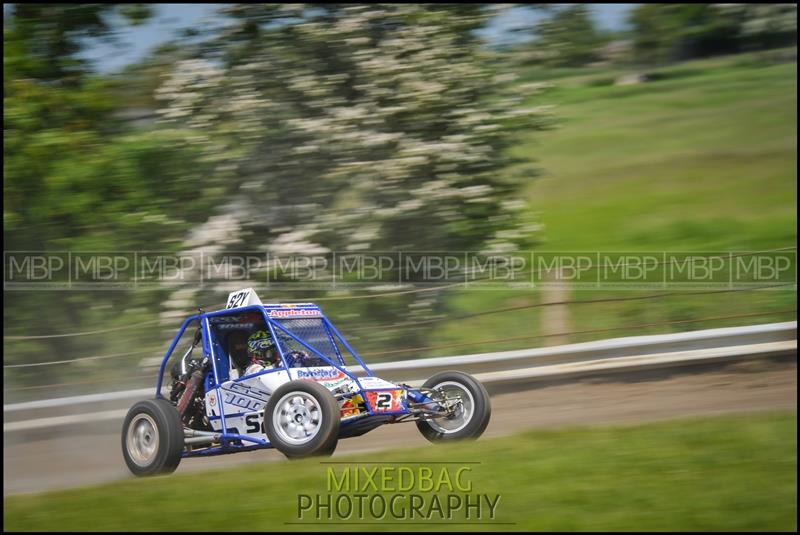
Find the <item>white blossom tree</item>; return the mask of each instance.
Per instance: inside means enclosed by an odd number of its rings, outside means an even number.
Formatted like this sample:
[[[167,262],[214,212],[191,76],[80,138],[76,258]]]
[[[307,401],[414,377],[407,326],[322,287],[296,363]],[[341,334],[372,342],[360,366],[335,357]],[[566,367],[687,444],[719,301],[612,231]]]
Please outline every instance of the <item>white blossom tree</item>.
[[[539,87],[511,87],[514,75],[497,75],[474,33],[492,13],[482,5],[286,5],[238,4],[223,10],[231,21],[222,32],[202,44],[198,56],[178,63],[158,92],[163,120],[192,130],[191,140],[201,146],[220,174],[235,182],[246,207],[238,213],[241,243],[282,253],[308,250],[462,250],[510,248],[533,233],[534,226],[515,216],[525,204],[517,202],[519,188],[533,175],[532,166],[515,165],[516,174],[508,170],[513,161],[506,152],[520,129],[530,130],[541,126],[542,109],[523,105]]]

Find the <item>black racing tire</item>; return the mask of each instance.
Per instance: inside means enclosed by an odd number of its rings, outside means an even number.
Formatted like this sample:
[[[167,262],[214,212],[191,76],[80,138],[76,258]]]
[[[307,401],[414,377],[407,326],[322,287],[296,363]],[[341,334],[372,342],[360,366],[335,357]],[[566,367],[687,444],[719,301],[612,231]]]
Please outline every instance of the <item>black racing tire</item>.
[[[422,435],[431,442],[435,443],[462,440],[474,440],[481,436],[488,425],[491,415],[491,405],[488,393],[482,384],[476,379],[470,375],[459,371],[446,371],[437,374],[425,381],[423,388],[437,389],[442,385],[451,392],[456,393],[461,389],[461,396],[471,403],[472,407],[468,410],[469,412],[460,423],[457,419],[439,418],[431,420],[419,420],[415,423]]]
[[[323,450],[320,450],[313,454],[314,457],[328,457],[332,456],[336,449],[338,445],[338,439],[332,442],[331,446]],[[284,453],[289,461],[295,461],[303,459],[305,457],[299,456],[289,456]]]
[[[332,456],[336,449],[338,445],[338,432],[337,434],[337,440],[334,440],[328,448],[319,452],[319,456]]]
[[[179,464],[184,447],[184,436],[183,425],[176,409],[170,402],[162,398],[138,401],[128,412],[123,423],[121,440],[123,456],[130,471],[137,476],[148,476],[173,473]]]
[[[282,385],[273,392],[266,406],[264,416],[267,437],[272,445],[291,460],[315,456],[330,456],[337,446],[341,416],[338,402],[329,390],[316,382],[301,380],[295,380]],[[296,436],[291,435],[301,435],[308,431],[299,429],[301,424],[312,427],[313,431],[308,437]]]

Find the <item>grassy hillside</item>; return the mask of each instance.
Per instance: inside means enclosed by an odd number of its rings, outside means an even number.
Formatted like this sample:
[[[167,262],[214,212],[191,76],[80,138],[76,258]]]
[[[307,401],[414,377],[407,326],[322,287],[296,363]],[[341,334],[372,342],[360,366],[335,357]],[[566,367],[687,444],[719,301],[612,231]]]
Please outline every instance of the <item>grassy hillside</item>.
[[[560,127],[546,135],[528,137],[516,150],[537,157],[546,175],[530,184],[530,200],[545,227],[545,250],[658,251],[663,249],[686,251],[750,250],[792,245],[796,239],[796,94],[797,63],[755,62],[748,56],[688,63],[658,72],[654,81],[632,86],[605,85],[612,80],[601,76],[560,80],[548,100],[556,104]]]
[[[691,62],[651,72],[650,82],[629,86],[612,85],[618,72],[590,71],[553,80],[553,89],[534,103],[554,105],[555,129],[522,137],[514,153],[537,159],[542,176],[532,177],[526,194],[543,229],[537,251],[602,252],[694,252],[757,251],[796,245],[797,214],[797,64],[775,61],[776,55],[745,55]],[[621,329],[569,337],[572,342],[621,335],[667,332],[794,319],[797,313],[778,313],[797,307],[794,290],[670,297],[664,300],[570,306],[565,331]],[[432,345],[541,334],[541,308],[448,323],[433,333]],[[459,291],[448,300],[455,314],[535,303],[545,299],[541,291]],[[559,299],[590,299],[643,295],[654,291],[584,290],[566,290]],[[544,344],[548,339],[535,339],[471,346],[465,352]],[[760,313],[764,316],[705,321],[701,318]],[[676,322],[658,327],[623,327]],[[454,354],[454,349],[443,348],[434,354]]]
[[[349,464],[321,464],[319,460],[255,464],[199,474],[177,474],[162,478],[125,481],[98,487],[4,499],[4,530],[12,530],[322,530],[356,529],[358,525],[342,523],[338,516],[319,524],[309,511],[298,516],[299,495],[356,495],[327,489],[326,470],[332,466],[339,478],[345,468],[412,467],[428,466],[441,482],[441,467],[447,467],[453,485],[469,491],[450,491],[443,483],[438,496],[445,501],[448,494],[498,499],[492,519],[484,507],[481,523],[476,523],[476,511],[468,521],[462,509],[444,522],[437,512],[420,528],[451,531],[472,530],[797,530],[797,498],[796,411],[669,421],[645,425],[529,432],[513,437],[416,450],[400,450],[353,457],[336,457],[335,461]],[[387,522],[361,528],[382,530],[409,529],[409,524],[392,518],[351,517],[349,522]],[[416,484],[402,495],[417,494],[430,505],[433,494]],[[398,479],[377,484],[387,498],[398,493],[390,489],[404,484]],[[457,483],[457,469],[470,467]],[[370,487],[363,493],[370,499],[378,493]]]

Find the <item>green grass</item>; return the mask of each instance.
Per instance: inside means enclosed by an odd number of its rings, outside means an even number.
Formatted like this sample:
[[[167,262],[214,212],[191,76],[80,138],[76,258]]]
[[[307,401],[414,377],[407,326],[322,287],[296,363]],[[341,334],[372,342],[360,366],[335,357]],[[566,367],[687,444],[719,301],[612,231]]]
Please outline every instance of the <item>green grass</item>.
[[[414,461],[477,462],[481,464],[427,465],[437,474],[446,465],[454,482],[458,467],[471,466],[463,483],[472,483],[470,494],[501,495],[496,510],[495,524],[453,524],[466,518],[457,511],[451,522],[420,527],[446,531],[480,530],[797,530],[797,470],[796,411],[679,420],[642,425],[527,432],[519,436],[414,450],[401,450],[337,459],[354,465],[323,465],[318,460],[251,464],[226,470],[120,482],[92,488],[4,498],[4,530],[293,530],[314,529],[323,531],[358,528],[349,524],[286,524],[298,521],[298,494],[327,495],[326,468],[333,466],[340,475],[344,466],[374,467],[363,462]],[[410,529],[409,523],[362,527],[369,530]],[[432,494],[411,490],[429,500]]]
[[[664,71],[665,79],[633,86],[594,87],[586,83],[572,85],[567,79],[546,100],[555,104],[560,127],[544,134],[532,134],[515,149],[518,154],[538,158],[545,175],[532,181],[528,197],[544,225],[545,250],[670,250],[707,251],[768,248],[793,244],[796,239],[796,63],[754,65],[737,57],[690,63]],[[673,70],[681,76],[668,77]]]

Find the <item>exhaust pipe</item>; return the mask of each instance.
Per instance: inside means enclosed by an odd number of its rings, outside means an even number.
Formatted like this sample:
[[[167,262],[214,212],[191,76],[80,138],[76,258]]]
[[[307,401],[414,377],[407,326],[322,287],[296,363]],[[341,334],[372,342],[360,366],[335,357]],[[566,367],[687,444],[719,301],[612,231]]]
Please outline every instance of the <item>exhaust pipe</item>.
[[[189,438],[187,437],[214,436],[220,436],[220,432],[212,432],[196,430],[184,428],[184,437]]]
[[[215,442],[219,442],[221,438],[221,433],[217,432],[211,432],[195,430],[184,428],[184,445],[194,445],[211,444]]]
[[[220,441],[221,435],[217,434],[212,436],[202,436],[186,438],[184,440],[184,444],[191,445],[206,444],[210,444]]]

